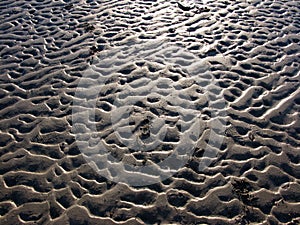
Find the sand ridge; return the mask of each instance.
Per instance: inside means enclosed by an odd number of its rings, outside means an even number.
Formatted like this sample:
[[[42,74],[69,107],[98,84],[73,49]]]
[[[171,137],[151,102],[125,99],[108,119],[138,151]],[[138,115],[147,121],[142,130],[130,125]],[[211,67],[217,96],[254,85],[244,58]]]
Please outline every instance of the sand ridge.
[[[231,224],[298,224],[300,219],[299,210],[300,195],[299,170],[300,129],[299,116],[300,99],[299,94],[299,25],[300,9],[297,1],[228,1],[224,0],[200,2],[196,0],[196,7],[186,11],[180,10],[176,1],[148,0],[128,1],[22,1],[5,0],[0,2],[0,120],[0,224]],[[159,38],[168,39],[170,43],[183,48],[209,64],[210,73],[217,82],[226,101],[226,130],[221,148],[214,148],[213,142],[209,144],[213,157],[210,165],[204,170],[199,170],[199,165],[203,158],[205,143],[209,142],[210,131],[205,128],[199,136],[199,143],[186,165],[171,177],[159,183],[143,187],[133,187],[120,183],[114,183],[100,176],[86,163],[72,130],[72,118],[73,102],[76,90],[84,71],[96,62],[97,56],[124,46],[130,39],[146,41]],[[135,90],[148,82],[147,75],[164,69],[145,61],[146,76],[133,78],[135,69],[141,72],[138,61],[133,68],[128,68],[107,83],[107,92],[115,90],[124,85]],[[114,146],[117,139],[114,135],[110,120],[104,117],[114,106],[111,100],[115,93],[104,93],[98,104],[100,116],[95,118],[103,121],[97,128],[101,133],[107,146]],[[171,140],[176,140],[176,109],[165,107],[163,112],[156,104],[155,96],[149,96],[148,106],[152,106],[153,112],[167,114],[168,124],[173,130]],[[168,84],[180,83],[185,91],[191,88],[182,71],[171,68],[167,71]],[[199,98],[195,107],[201,111],[203,121],[209,123],[212,119],[206,100]],[[136,155],[135,162],[144,163],[144,154]],[[172,151],[173,146],[167,142],[163,151]],[[203,85],[212,78],[203,75]],[[136,114],[138,119],[142,107],[138,106]],[[121,159],[119,150],[114,157]],[[158,161],[163,158],[151,158]],[[91,138],[87,135],[85,142]]]

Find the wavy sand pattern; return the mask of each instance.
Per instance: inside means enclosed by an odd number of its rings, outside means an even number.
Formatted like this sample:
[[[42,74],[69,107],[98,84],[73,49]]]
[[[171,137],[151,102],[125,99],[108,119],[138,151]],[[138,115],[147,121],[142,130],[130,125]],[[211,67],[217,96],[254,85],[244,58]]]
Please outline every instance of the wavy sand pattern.
[[[186,10],[174,1],[151,0],[122,1],[101,0],[48,1],[2,0],[0,4],[0,157],[0,224],[214,224],[300,224],[300,124],[299,120],[300,110],[299,66],[300,60],[300,1],[279,0],[215,1],[196,2],[196,6]],[[195,55],[209,67],[210,76],[203,74],[200,86],[215,80],[220,90],[213,94],[224,96],[225,106],[219,109],[221,118],[227,123],[221,148],[214,148],[214,142],[209,142],[209,129],[203,124],[200,135],[191,141],[195,144],[195,151],[186,164],[171,177],[161,182],[143,187],[131,187],[125,184],[112,182],[101,176],[86,163],[72,130],[73,101],[80,79],[88,68],[95,63],[96,57],[126,44],[129,40],[142,41],[163,38]],[[202,97],[205,93],[189,80],[189,76],[179,67],[167,67],[163,57],[160,63],[149,61],[133,61],[131,65],[116,72],[99,95],[94,121],[102,141],[117,160],[136,165],[159,163],[182,142],[182,127],[190,120],[178,120],[178,108],[168,103],[168,87],[174,88],[169,92],[188,93],[189,99],[183,95],[181,108],[192,104],[206,125],[214,119],[210,111],[212,107],[219,108],[213,97],[209,103]],[[129,127],[137,127],[140,135],[149,141],[149,146],[163,130],[168,130],[166,137],[158,142],[157,149],[147,156],[127,147],[117,133],[124,133],[126,129],[115,130],[114,124],[129,126],[118,120],[112,125],[109,115],[117,111],[114,103],[120,92],[130,90],[134,93],[150,87],[153,75],[162,80],[159,94],[154,96],[149,90],[144,101],[136,102],[134,115],[130,115]],[[214,153],[207,168],[199,170],[206,143]],[[154,118],[164,118],[152,126],[151,135],[146,124]],[[88,131],[82,142],[94,146]],[[85,133],[88,129],[82,121],[81,131]],[[100,69],[109,73],[109,66]]]

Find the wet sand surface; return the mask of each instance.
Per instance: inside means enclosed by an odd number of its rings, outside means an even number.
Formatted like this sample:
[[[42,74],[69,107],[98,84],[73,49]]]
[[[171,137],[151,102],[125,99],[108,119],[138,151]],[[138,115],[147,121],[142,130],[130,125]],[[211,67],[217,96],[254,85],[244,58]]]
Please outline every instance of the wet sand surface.
[[[197,2],[190,7],[184,8],[175,1],[149,0],[127,1],[123,0],[89,1],[23,1],[4,0],[0,2],[0,194],[0,224],[227,224],[300,224],[300,87],[300,6],[299,1],[272,1],[268,0],[228,1],[224,0]],[[216,96],[223,96],[225,107],[218,107],[218,102],[212,94],[209,102],[203,97],[205,90],[198,89],[185,72],[177,67],[169,66],[164,57],[158,62],[141,59],[119,68],[123,58],[117,58],[112,65],[98,64],[97,69],[110,75],[111,68],[118,68],[100,91],[94,123],[103,142],[118,161],[135,165],[154,164],[164,160],[184,139],[181,127],[188,123],[188,119],[178,120],[179,109],[191,104],[194,109],[181,111],[185,115],[198,113],[203,123],[198,136],[190,141],[196,146],[187,162],[171,177],[161,182],[145,186],[133,187],[124,183],[115,183],[97,173],[86,161],[81,151],[79,142],[92,144],[91,130],[82,121],[82,140],[76,140],[72,126],[72,115],[77,114],[73,103],[79,81],[97,82],[97,76],[86,78],[83,74],[95,63],[95,59],[121,47],[131,41],[142,42],[164,38],[168,43],[184,49],[201,61],[198,66],[207,70],[210,74],[199,75],[201,86],[207,85],[213,79],[218,85]],[[141,128],[140,137],[150,135],[147,129],[150,118],[162,118],[163,123],[156,126],[158,135],[161,130],[166,130],[167,134],[155,149],[148,154],[130,148],[116,134],[116,127],[123,127],[121,121],[111,122],[111,116],[117,109],[114,103],[118,92],[128,94],[125,90],[130,90],[134,97],[146,89],[144,101],[135,101],[135,112],[128,126]],[[210,125],[215,118],[210,111],[214,106],[226,129],[222,136],[222,142],[218,148],[210,139]],[[176,106],[167,101],[170,87],[170,93],[187,93],[189,98],[182,96],[183,102]],[[154,78],[163,81],[158,96],[152,96],[149,87]],[[204,158],[210,162],[207,167],[200,169]],[[193,59],[186,55],[186,63]],[[204,150],[214,152],[206,155]],[[89,105],[82,103],[83,108]]]

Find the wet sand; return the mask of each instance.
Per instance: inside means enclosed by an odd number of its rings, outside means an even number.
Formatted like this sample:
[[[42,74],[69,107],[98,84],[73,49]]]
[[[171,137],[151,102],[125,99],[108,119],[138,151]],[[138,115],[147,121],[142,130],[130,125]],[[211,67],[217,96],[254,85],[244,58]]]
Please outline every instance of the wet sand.
[[[126,1],[21,1],[5,0],[0,2],[0,200],[0,224],[209,224],[300,224],[300,121],[300,71],[300,7],[298,1],[241,1],[200,1],[187,8],[178,5],[176,1],[148,0]],[[206,90],[197,89],[197,84],[192,83],[189,74],[177,67],[171,67],[164,57],[156,62],[141,58],[115,71],[100,92],[94,122],[103,143],[120,162],[136,165],[155,164],[165,159],[184,140],[181,127],[189,123],[188,119],[178,119],[178,113],[198,115],[203,123],[199,135],[191,139],[195,149],[186,162],[173,176],[156,184],[134,187],[124,183],[116,183],[98,174],[87,162],[74,135],[72,115],[76,114],[76,90],[88,68],[94,65],[104,74],[111,74],[111,68],[117,69],[123,59],[119,57],[112,65],[97,64],[97,58],[123,47],[132,40],[137,43],[166,39],[169,44],[180,47],[201,61],[199,65],[209,71],[209,75],[200,73],[198,86],[205,87],[213,80],[217,83],[217,91],[211,90],[210,103],[204,96]],[[128,93],[126,89],[137,95],[146,89],[143,101],[135,101],[135,112],[129,125],[119,132],[134,127],[141,128],[140,137],[149,135],[147,118],[162,118],[163,123],[155,133],[166,130],[167,134],[149,155],[130,149],[116,134],[115,123],[119,127],[123,126],[120,121],[111,122],[111,114],[116,113],[115,99],[118,93]],[[213,107],[217,108],[219,118],[224,122],[225,132],[217,135],[222,136],[222,142],[218,148],[210,139],[210,125],[215,119],[211,112]],[[81,142],[93,145],[89,127],[83,122],[76,120],[83,134]],[[164,81],[167,87],[161,84],[159,96],[152,96],[150,85],[154,78]],[[185,93],[177,106],[168,102],[169,88],[171,93]],[[222,96],[225,102],[224,107],[219,107],[215,96]],[[99,77],[95,74],[85,81],[94,84]],[[200,167],[204,159],[210,162],[206,168]],[[184,62],[188,64],[192,59],[187,54]],[[189,111],[185,106],[190,104],[195,107]],[[89,107],[87,99],[82,107]],[[206,155],[204,150],[214,152]]]

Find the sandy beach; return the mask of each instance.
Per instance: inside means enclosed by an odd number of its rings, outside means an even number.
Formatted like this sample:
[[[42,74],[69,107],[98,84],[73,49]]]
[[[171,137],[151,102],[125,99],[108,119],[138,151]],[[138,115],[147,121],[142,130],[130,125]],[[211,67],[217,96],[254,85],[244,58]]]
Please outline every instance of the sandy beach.
[[[300,221],[300,2],[295,0],[206,0],[172,1],[154,0],[1,0],[0,5],[0,225],[35,224],[71,225],[150,224],[275,225],[280,224],[297,225]]]

